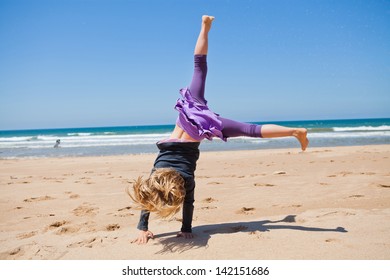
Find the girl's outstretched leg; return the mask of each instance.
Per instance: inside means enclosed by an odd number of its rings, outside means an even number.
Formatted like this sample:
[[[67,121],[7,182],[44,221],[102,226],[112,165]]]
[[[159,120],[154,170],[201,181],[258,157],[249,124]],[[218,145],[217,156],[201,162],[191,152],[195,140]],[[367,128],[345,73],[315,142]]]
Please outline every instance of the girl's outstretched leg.
[[[222,132],[225,137],[238,137],[242,136],[258,138],[272,138],[293,136],[297,138],[301,145],[303,152],[307,147],[309,143],[307,136],[307,130],[304,128],[292,128],[270,124],[260,125],[245,123],[232,120],[224,118],[219,116],[219,119],[222,123],[223,128]]]
[[[296,137],[299,142],[300,142],[302,150],[304,151],[307,147],[309,143],[309,141],[307,138],[307,130],[304,128],[291,128],[277,125],[269,124],[265,124],[267,125],[262,125],[261,132],[262,137],[265,138],[272,138],[283,137],[292,136]]]
[[[206,15],[202,16],[202,23],[200,32],[195,47],[194,54],[197,55],[207,55],[208,51],[208,34],[211,28],[212,22],[215,18],[212,16],[211,16]]]
[[[214,17],[208,16],[202,16],[202,22],[201,29],[196,43],[194,53],[194,72],[191,83],[189,89],[191,93],[195,100],[202,104],[208,104],[204,96],[205,94],[205,87],[207,72],[207,64],[208,42],[208,34],[211,28],[212,22],[214,19]]]

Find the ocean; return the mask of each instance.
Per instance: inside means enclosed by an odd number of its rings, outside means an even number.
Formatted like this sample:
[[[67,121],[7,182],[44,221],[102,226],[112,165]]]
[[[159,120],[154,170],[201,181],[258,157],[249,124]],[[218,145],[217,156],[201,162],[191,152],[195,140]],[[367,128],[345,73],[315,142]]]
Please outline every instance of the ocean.
[[[157,153],[156,142],[169,137],[174,125],[155,125],[150,126],[102,127],[23,130],[16,130],[0,131],[0,159],[22,158],[94,156]],[[322,120],[300,121],[268,122],[275,124],[292,127],[304,127],[308,129],[308,137],[310,141],[309,149],[313,147],[351,146],[362,145],[390,144],[390,118],[383,119]],[[258,149],[292,148],[299,149],[299,144],[293,137],[283,138],[267,139],[241,137],[229,139],[226,143],[219,139],[213,139],[213,141],[204,140],[200,147],[201,151],[247,150]],[[57,140],[60,140],[59,148],[54,148]],[[257,124],[264,124],[259,122],[253,122]]]

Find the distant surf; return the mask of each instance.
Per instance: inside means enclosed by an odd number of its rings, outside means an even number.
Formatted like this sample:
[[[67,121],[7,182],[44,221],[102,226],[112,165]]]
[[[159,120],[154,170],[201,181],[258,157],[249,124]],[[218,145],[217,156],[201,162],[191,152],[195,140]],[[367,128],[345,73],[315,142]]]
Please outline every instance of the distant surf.
[[[155,143],[163,139],[168,138],[174,126],[170,125],[156,125],[150,126],[106,127],[22,130],[0,131],[0,158],[45,157],[93,156],[150,153],[156,153]],[[276,124],[293,127],[306,127],[309,133],[310,147],[351,146],[359,145],[390,144],[390,118],[384,119],[325,120],[270,122]],[[294,138],[264,139],[241,137],[229,139],[227,143],[217,139],[210,141],[202,141],[201,150],[211,151],[224,150],[242,150],[276,148],[299,148],[298,144]],[[59,148],[53,148],[57,140],[60,140]],[[253,122],[259,124],[263,123]]]

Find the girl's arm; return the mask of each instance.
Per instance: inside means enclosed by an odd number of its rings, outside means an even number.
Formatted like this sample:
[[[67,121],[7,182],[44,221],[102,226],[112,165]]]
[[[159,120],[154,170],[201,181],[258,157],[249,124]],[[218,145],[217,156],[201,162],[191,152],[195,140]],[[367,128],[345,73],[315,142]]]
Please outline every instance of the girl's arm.
[[[139,235],[132,243],[142,244],[146,244],[150,238],[152,239],[154,238],[154,234],[150,231],[148,229],[148,225],[150,214],[150,212],[142,209],[139,222],[137,227],[140,231],[139,230]]]
[[[137,229],[145,231],[148,230],[148,225],[150,214],[150,212],[145,210],[142,210],[141,212],[140,219],[138,224]]]
[[[186,238],[192,238],[192,223],[194,207],[193,205],[194,203],[194,197],[195,183],[194,179],[186,179],[186,193],[183,205],[182,218],[183,216],[181,230],[178,234],[178,236],[182,236]]]

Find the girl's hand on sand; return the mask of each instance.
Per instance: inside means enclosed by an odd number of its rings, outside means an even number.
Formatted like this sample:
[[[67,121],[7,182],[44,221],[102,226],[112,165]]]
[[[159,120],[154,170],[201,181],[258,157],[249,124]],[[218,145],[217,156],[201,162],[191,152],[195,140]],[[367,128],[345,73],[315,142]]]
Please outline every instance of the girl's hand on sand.
[[[177,235],[177,237],[184,237],[186,239],[190,239],[194,238],[194,235],[192,233],[186,232],[179,232]]]
[[[130,243],[137,243],[138,245],[142,244],[146,244],[147,243],[149,239],[153,239],[154,238],[154,234],[150,231],[145,231],[141,230],[137,239],[134,240]]]

